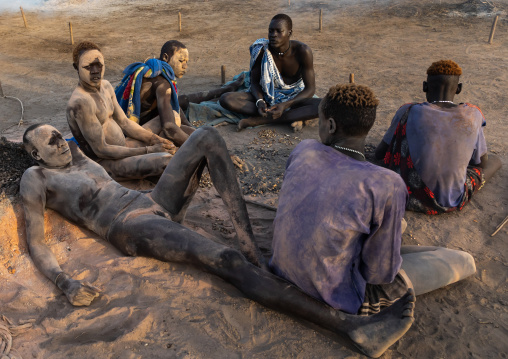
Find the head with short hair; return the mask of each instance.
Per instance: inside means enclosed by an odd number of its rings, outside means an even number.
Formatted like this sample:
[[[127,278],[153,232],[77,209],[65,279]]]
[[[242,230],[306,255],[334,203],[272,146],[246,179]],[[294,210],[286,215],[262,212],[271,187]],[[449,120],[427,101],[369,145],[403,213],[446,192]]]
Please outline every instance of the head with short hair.
[[[452,101],[455,95],[460,93],[463,85],[459,82],[459,78],[462,74],[462,69],[457,63],[451,60],[439,60],[441,61],[433,62],[427,70],[427,81],[423,81],[423,90],[426,94],[427,102]]]
[[[270,20],[272,21],[276,20],[280,20],[286,23],[288,30],[292,31],[292,20],[288,15],[284,14],[277,14]]]
[[[370,88],[366,86],[351,83],[331,87],[326,95],[322,100],[319,107],[320,119],[320,136],[323,143],[328,144],[326,138],[329,137],[327,127],[326,120],[332,119],[342,134],[355,137],[366,136],[373,125],[375,120],[377,107],[379,102]]]
[[[169,40],[162,46],[160,56],[160,60],[168,63],[172,68],[177,78],[181,78],[186,72],[187,66],[188,66],[189,56],[188,50],[184,44],[177,40]]]
[[[79,61],[80,56],[85,52],[89,50],[97,50],[101,52],[100,48],[94,43],[89,41],[83,41],[76,46],[73,51],[73,65],[74,63],[76,67],[77,66]]]
[[[50,125],[40,123],[29,126],[25,131],[23,135],[23,141],[24,147],[27,152],[36,162],[45,167],[56,168],[60,168],[69,164],[72,160],[72,155],[66,140],[62,136],[60,132]]]
[[[73,52],[73,66],[78,72],[81,86],[96,88],[100,88],[100,87],[105,70],[104,57],[101,51],[97,45],[88,41],[84,41],[77,45]]]

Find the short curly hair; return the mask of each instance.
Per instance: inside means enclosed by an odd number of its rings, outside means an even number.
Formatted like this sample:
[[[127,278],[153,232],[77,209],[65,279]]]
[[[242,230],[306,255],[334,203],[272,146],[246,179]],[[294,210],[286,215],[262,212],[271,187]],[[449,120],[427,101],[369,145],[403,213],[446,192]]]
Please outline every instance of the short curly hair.
[[[78,64],[79,60],[79,58],[83,52],[90,50],[96,50],[101,51],[99,47],[94,43],[89,41],[83,41],[76,46],[73,51],[73,62],[74,64]]]
[[[462,74],[462,70],[460,66],[455,62],[451,60],[439,60],[441,61],[433,62],[427,70],[427,75],[429,76],[438,75],[442,75],[459,76]]]
[[[351,84],[336,85],[330,88],[327,94],[322,100],[320,104],[320,109],[325,118],[333,118],[338,126],[346,135],[355,136],[366,135],[374,124],[376,113],[376,109],[379,103],[373,92],[369,87],[353,83]]]

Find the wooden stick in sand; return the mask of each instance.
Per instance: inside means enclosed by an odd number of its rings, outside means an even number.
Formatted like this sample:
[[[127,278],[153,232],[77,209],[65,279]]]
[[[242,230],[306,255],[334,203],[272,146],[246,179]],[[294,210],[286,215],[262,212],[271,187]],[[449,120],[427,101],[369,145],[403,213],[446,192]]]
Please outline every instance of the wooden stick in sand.
[[[21,6],[20,7],[21,13],[24,23],[25,28],[27,28],[27,23],[25,15],[23,10]]]
[[[224,85],[226,81],[226,69],[225,65],[222,65],[221,68],[221,85]]]
[[[495,232],[493,233],[492,233],[491,237],[495,236],[503,227],[507,222],[508,224],[508,215],[496,228]]]
[[[292,5],[291,4],[291,0],[288,0],[288,6]]]
[[[319,32],[322,32],[323,25],[322,20],[323,13],[322,9],[320,9],[319,20]]]
[[[178,12],[178,16],[179,32],[183,31],[182,30],[182,19],[181,12]]]
[[[69,26],[70,36],[71,45],[74,45],[73,33],[72,26],[71,22],[69,22]]]
[[[349,83],[353,83],[355,82],[354,79],[354,73],[350,73],[349,78]]]
[[[497,15],[494,20],[492,26],[490,34],[488,43],[491,44],[492,44],[495,31],[497,23],[499,16]]]
[[[0,98],[1,98],[5,97],[3,91],[1,83],[1,80],[0,83]]]

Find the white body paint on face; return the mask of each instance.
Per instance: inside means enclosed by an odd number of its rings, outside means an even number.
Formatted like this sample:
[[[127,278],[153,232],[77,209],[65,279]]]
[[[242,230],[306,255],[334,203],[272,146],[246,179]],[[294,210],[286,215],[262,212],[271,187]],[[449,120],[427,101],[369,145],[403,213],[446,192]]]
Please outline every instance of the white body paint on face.
[[[59,168],[64,167],[72,161],[72,155],[67,142],[62,136],[58,130],[49,125],[42,125],[31,132],[28,137],[30,142],[34,148],[30,153],[34,159],[40,163],[42,167]]]
[[[177,78],[181,78],[186,72],[187,67],[188,65],[189,57],[189,53],[187,49],[183,48],[182,49],[178,49],[174,54],[169,61],[169,64],[172,68]]]
[[[100,87],[101,81],[104,75],[105,70],[104,59],[103,55],[100,51],[93,49],[95,50],[89,50],[85,52],[81,55],[79,59],[78,70],[79,77],[81,81],[93,87]]]

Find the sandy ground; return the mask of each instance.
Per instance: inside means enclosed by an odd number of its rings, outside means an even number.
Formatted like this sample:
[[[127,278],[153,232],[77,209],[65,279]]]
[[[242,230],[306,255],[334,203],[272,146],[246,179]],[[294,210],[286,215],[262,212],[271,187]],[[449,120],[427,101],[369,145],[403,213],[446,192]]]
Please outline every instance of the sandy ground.
[[[503,167],[462,212],[432,217],[407,212],[408,229],[402,238],[405,244],[436,245],[468,251],[476,258],[477,274],[459,283],[417,298],[416,322],[403,338],[386,352],[383,358],[507,358],[508,348],[507,246],[508,226],[493,237],[489,236],[508,213],[507,107],[508,51],[506,1],[359,1],[290,1],[225,1],[150,1],[117,2],[52,1],[40,11],[25,9],[29,28],[25,29],[19,12],[0,12],[0,79],[5,95],[21,98],[25,110],[23,126],[17,127],[21,112],[17,100],[0,98],[0,130],[9,140],[20,141],[24,129],[32,123],[47,122],[69,135],[65,114],[66,103],[78,79],[72,66],[68,22],[72,22],[75,41],[90,40],[99,44],[106,58],[106,78],[116,85],[125,66],[157,54],[164,41],[177,38],[188,46],[191,57],[189,73],[178,83],[181,94],[215,88],[220,84],[220,66],[225,64],[228,78],[248,67],[248,47],[255,39],[266,36],[269,19],[278,12],[288,13],[294,20],[294,38],[309,44],[313,50],[318,96],[323,96],[331,85],[347,81],[350,72],[355,74],[356,82],[370,86],[379,98],[378,120],[368,138],[368,144],[377,145],[397,108],[404,103],[425,100],[421,88],[426,68],[435,60],[450,58],[462,65],[464,90],[456,100],[478,104],[487,119],[486,136],[490,150],[502,157]],[[16,195],[1,200],[0,281],[0,312],[15,323],[34,318],[34,324],[14,338],[13,347],[26,358],[362,358],[342,337],[268,309],[244,298],[238,290],[219,279],[187,266],[169,264],[143,258],[127,258],[92,234],[67,223],[53,212],[47,212],[46,239],[65,270],[78,278],[87,280],[103,289],[101,297],[88,308],[73,308],[56,288],[35,269],[27,253],[22,212]],[[261,182],[270,183],[257,192],[243,187],[252,199],[276,206],[278,181],[290,150],[303,138],[317,138],[316,127],[307,127],[296,135],[287,127],[264,127],[236,133],[233,125],[218,127],[232,151],[268,174],[256,173]],[[190,209],[186,224],[203,234],[234,246],[234,232],[222,205],[211,189],[202,189]],[[273,211],[249,204],[252,221],[264,253],[269,256]],[[492,46],[487,43],[493,13],[501,14]],[[177,11],[183,12],[182,33],[178,32]],[[323,9],[323,32],[318,31],[319,8]]]

